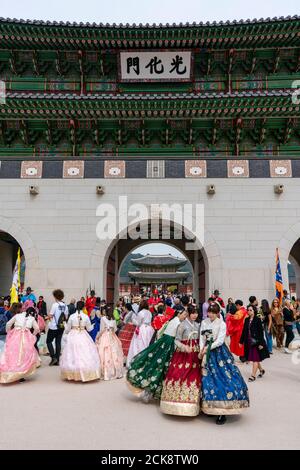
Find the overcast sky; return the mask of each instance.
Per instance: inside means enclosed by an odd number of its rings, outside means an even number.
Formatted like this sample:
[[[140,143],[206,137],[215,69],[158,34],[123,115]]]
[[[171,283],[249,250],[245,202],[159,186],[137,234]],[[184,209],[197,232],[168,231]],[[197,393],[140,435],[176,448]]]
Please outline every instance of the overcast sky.
[[[174,256],[182,258],[184,257],[180,251],[170,245],[161,243],[149,243],[139,247],[132,252],[135,253],[140,253],[144,255],[148,254],[155,255],[163,255],[170,254]]]
[[[85,22],[134,23],[158,23],[214,21],[240,19],[295,15],[300,13],[300,0],[252,0],[248,1],[234,0],[135,0],[72,0],[0,0],[0,17],[7,17],[14,18]]]

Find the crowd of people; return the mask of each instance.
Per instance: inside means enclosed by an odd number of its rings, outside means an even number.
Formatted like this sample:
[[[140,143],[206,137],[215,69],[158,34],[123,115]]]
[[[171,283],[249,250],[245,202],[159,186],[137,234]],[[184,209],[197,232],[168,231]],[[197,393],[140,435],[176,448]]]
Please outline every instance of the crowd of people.
[[[28,287],[17,303],[10,304],[10,297],[0,299],[0,346],[3,350],[0,359],[0,384],[24,381],[40,367],[42,355],[49,355],[49,366],[59,366],[62,380],[82,382],[119,379],[126,375],[126,382],[130,390],[144,401],[160,400],[160,411],[166,414],[185,416],[195,416],[202,412],[216,417],[217,424],[224,424],[227,415],[239,414],[249,406],[248,388],[236,362],[253,364],[249,382],[253,382],[265,374],[262,362],[273,354],[273,345],[287,353],[291,352],[290,345],[294,338],[293,325],[300,332],[300,301],[290,297],[285,290],[282,303],[276,297],[271,304],[264,298],[259,304],[255,296],[251,296],[246,308],[241,300],[228,299],[226,306],[217,289],[203,305],[197,306],[191,296],[174,294],[170,292],[136,295],[126,299],[120,298],[114,309],[92,291],[89,295],[78,300],[72,299],[68,305],[64,301],[64,293],[59,288],[53,291],[54,301],[49,311],[42,295],[37,299],[32,289]]]

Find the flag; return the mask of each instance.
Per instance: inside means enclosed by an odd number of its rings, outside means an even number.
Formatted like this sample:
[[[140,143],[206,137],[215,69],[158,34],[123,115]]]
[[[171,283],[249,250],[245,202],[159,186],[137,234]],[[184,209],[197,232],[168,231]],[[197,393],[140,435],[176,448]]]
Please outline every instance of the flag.
[[[276,250],[276,263],[275,282],[276,296],[279,300],[280,304],[281,304],[283,296],[283,285],[281,269],[279,255],[278,247]]]
[[[20,248],[19,248],[16,262],[13,274],[12,285],[10,292],[11,300],[11,304],[19,302],[18,301],[18,295],[20,288],[21,282],[20,278],[21,266],[21,257]]]

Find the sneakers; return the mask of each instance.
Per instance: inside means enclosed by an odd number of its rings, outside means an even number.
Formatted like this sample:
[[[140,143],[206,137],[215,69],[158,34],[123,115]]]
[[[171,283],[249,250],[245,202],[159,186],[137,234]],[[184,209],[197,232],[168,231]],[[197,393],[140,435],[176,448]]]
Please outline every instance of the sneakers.
[[[292,351],[285,347],[284,350],[285,353],[288,354],[292,354]]]

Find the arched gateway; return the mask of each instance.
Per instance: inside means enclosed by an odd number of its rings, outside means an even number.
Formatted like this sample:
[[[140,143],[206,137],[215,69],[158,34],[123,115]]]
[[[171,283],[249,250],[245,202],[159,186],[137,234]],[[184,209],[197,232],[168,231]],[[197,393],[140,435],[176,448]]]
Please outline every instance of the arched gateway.
[[[206,281],[208,276],[207,263],[207,258],[204,250],[197,239],[183,227],[170,222],[170,236],[167,240],[164,231],[161,219],[158,224],[159,229],[154,239],[151,230],[151,220],[143,221],[134,225],[135,230],[138,224],[141,238],[135,239],[130,238],[130,232],[133,226],[129,226],[126,230],[128,231],[128,238],[124,238],[124,233],[120,233],[117,238],[113,241],[108,249],[106,258],[104,262],[106,275],[105,280],[106,285],[105,289],[107,302],[111,304],[117,300],[119,289],[119,278],[120,266],[128,254],[136,248],[145,244],[145,240],[149,239],[149,242],[158,241],[166,242],[180,251],[191,263],[193,270],[193,294],[197,301],[204,302],[206,294]]]

